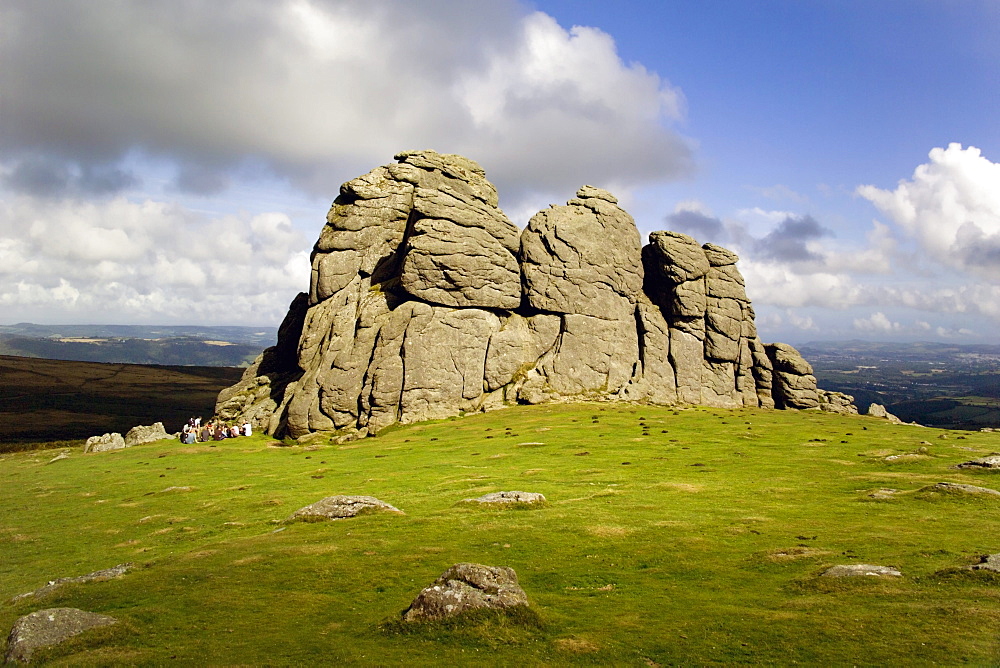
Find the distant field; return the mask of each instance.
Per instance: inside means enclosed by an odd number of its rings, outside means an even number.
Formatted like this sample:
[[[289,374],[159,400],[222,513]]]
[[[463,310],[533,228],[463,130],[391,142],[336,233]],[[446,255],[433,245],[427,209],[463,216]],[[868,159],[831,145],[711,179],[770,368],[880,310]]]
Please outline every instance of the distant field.
[[[943,428],[977,430],[984,427],[1000,428],[1000,346],[929,343],[876,343],[854,341],[803,344],[799,349],[811,363],[821,388],[853,394],[856,403],[863,411],[872,403],[881,403],[905,421]]]
[[[64,666],[132,665],[681,666],[761,665],[858,666],[1000,666],[1000,575],[963,568],[1000,549],[1000,499],[933,491],[941,480],[1000,489],[1000,473],[953,469],[961,461],[1000,450],[1000,434],[949,432],[811,411],[683,409],[604,403],[528,406],[392,429],[376,438],[337,446],[321,440],[310,446],[275,447],[267,436],[191,446],[166,441],[92,456],[73,448],[63,460],[46,450],[0,455],[0,640],[19,616],[47,607],[75,607],[114,616],[121,622],[40,654],[39,662]],[[450,623],[403,626],[395,621],[417,593],[452,564],[463,561],[513,567],[532,605],[533,615],[480,615]],[[399,507],[406,515],[372,515],[334,522],[284,524],[292,511],[331,494],[370,494]],[[65,587],[40,599],[7,602],[58,577],[80,575],[126,562],[137,568],[118,580]],[[542,492],[549,504],[534,510],[484,510],[460,502],[499,489]],[[903,578],[819,578],[830,565],[860,563],[897,567]]]
[[[216,396],[220,390],[236,382],[242,374],[242,369],[224,367],[152,366],[62,361],[0,355],[0,452],[16,444],[35,441],[76,440],[113,431],[124,433],[133,426],[162,421],[169,432],[178,430],[189,417],[198,415],[209,416],[213,413]]]

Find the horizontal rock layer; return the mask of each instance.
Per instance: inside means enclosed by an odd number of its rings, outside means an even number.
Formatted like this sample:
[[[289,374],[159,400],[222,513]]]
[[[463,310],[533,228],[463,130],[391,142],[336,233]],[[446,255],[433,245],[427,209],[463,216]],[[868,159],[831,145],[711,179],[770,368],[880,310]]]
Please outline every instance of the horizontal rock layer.
[[[832,408],[851,404],[849,399],[834,401],[817,388],[811,367],[790,345],[761,343],[735,253],[676,232],[654,232],[644,247],[633,219],[609,192],[585,185],[565,204],[538,212],[521,233],[497,206],[497,193],[478,164],[460,156],[416,151],[397,154],[397,161],[343,184],[313,251],[311,287],[294,300],[279,331],[278,345],[265,351],[238,384],[221,392],[216,412],[223,419],[248,420],[271,435],[299,437],[321,430],[371,435],[388,426],[500,407],[509,403],[537,403],[572,398],[610,398],[662,404],[698,404],[722,407]]]

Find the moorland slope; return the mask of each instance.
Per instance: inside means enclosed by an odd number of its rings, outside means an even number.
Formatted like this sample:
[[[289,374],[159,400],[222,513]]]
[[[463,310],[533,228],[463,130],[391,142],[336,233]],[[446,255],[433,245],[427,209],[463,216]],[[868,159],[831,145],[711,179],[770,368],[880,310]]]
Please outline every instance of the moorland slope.
[[[998,473],[953,469],[961,461],[1000,450],[1000,434],[949,432],[813,411],[657,407],[598,403],[527,406],[389,429],[378,437],[337,446],[322,438],[310,446],[281,446],[264,435],[193,447],[165,441],[92,456],[75,449],[57,460],[51,451],[2,455],[0,469],[0,630],[40,608],[73,607],[113,616],[120,624],[92,631],[37,656],[56,665],[441,665],[721,665],[738,663],[836,665],[996,665],[1000,660],[1000,581],[995,573],[965,570],[983,554],[1000,552],[999,497],[940,491],[939,481],[1000,488]],[[465,561],[514,567],[531,604],[530,613],[474,615],[457,621],[409,625],[396,621],[417,593],[452,564]],[[284,523],[296,509],[333,494],[372,494],[404,511],[330,522]],[[533,510],[485,510],[460,501],[500,489],[541,492],[549,503]],[[64,586],[37,598],[8,601],[59,577],[79,575],[131,561],[135,569],[116,580]],[[829,579],[819,575],[835,564],[893,565],[903,576]]]

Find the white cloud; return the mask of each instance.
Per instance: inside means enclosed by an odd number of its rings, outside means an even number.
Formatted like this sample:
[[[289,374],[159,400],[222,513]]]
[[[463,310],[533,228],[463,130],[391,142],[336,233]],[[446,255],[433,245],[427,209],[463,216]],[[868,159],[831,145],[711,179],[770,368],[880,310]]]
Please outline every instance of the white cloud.
[[[6,319],[46,319],[55,307],[65,321],[108,321],[112,320],[239,323],[258,324],[279,322],[293,294],[305,289],[309,280],[308,241],[293,228],[287,216],[275,213],[209,218],[171,204],[149,201],[136,203],[120,198],[94,204],[70,200],[54,202],[21,195],[10,202],[0,202],[0,301]]]
[[[0,148],[8,167],[0,173],[9,187],[37,194],[131,185],[135,175],[113,170],[130,150],[175,162],[177,186],[204,195],[229,186],[249,164],[262,165],[312,193],[334,194],[339,183],[386,161],[398,150],[420,148],[462,153],[481,162],[509,203],[542,191],[563,202],[583,183],[610,186],[669,180],[691,172],[691,149],[669,126],[683,114],[683,93],[640,64],[622,62],[611,36],[593,27],[564,28],[543,12],[530,13],[515,0],[486,3],[335,0],[245,0],[93,3],[82,0],[9,0],[0,9],[0,24],[10,25],[0,43],[0,87],[4,92],[4,126]]]
[[[995,163],[982,156],[979,149],[952,143],[945,149],[935,148],[929,152],[930,162],[917,167],[910,181],[902,180],[894,191],[885,190],[869,185],[859,186],[857,193],[869,200],[908,234],[913,236],[928,255],[947,266],[964,270],[993,281],[1000,281],[1000,163]]]
[[[860,332],[882,334],[897,333],[903,330],[902,325],[898,322],[891,321],[885,314],[879,311],[871,314],[868,318],[862,318],[854,319],[853,323],[853,327]]]

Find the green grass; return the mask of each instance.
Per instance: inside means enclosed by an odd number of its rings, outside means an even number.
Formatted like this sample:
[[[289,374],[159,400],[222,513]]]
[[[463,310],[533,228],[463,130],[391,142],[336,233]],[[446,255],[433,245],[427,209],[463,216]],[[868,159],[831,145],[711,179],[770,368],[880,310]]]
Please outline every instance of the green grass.
[[[1000,489],[1000,474],[952,469],[953,464],[1000,450],[1000,433],[945,432],[823,413],[585,404],[524,407],[393,429],[377,438],[340,446],[270,448],[266,436],[192,447],[165,442],[51,462],[52,450],[0,455],[0,635],[21,615],[45,607],[75,607],[116,616],[122,624],[90,633],[40,655],[55,665],[179,664],[546,665],[720,665],[741,663],[835,665],[998,665],[1000,656],[1000,585],[992,574],[961,570],[982,554],[1000,552],[1000,499],[920,493],[935,482],[956,481]],[[514,567],[533,607],[414,627],[396,621],[418,591],[460,560]],[[323,523],[283,523],[294,510],[332,494],[371,494],[405,511]],[[67,586],[41,600],[7,601],[61,576],[79,575],[134,560],[137,569],[115,581]],[[482,509],[461,500],[500,490],[542,492],[549,503],[534,509]],[[905,573],[902,579],[818,580],[823,569],[842,562],[893,565]],[[886,455],[916,453],[926,439],[926,454],[885,462]],[[881,487],[901,490],[883,501],[868,496]]]

